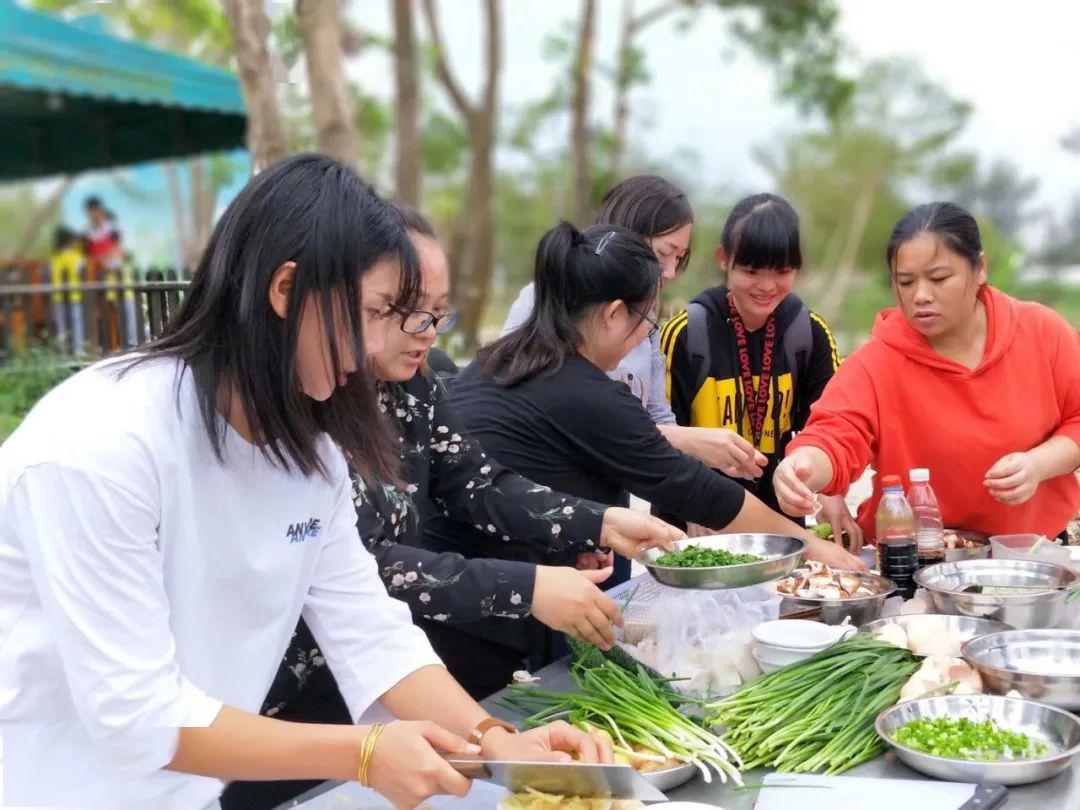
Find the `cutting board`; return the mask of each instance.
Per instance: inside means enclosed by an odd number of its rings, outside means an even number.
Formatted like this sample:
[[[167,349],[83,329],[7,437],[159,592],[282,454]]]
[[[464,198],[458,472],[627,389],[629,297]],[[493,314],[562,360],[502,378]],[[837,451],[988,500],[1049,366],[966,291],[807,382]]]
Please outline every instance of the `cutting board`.
[[[782,774],[770,774],[763,779],[765,786],[760,792],[755,806],[756,810],[837,810],[841,808],[871,808],[878,810],[957,810],[974,795],[975,784],[934,781]]]

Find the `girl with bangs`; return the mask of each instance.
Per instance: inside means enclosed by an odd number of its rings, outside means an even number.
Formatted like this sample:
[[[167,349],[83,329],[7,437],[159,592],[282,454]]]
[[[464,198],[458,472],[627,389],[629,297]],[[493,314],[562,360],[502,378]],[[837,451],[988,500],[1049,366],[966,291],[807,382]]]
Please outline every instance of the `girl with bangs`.
[[[863,568],[859,560],[834,544],[824,542],[769,508],[737,484],[674,447],[659,430],[630,388],[608,376],[636,346],[659,329],[654,314],[661,281],[661,266],[651,245],[639,234],[615,225],[593,225],[582,232],[563,222],[541,238],[535,259],[535,304],[524,325],[482,350],[449,389],[447,400],[474,439],[493,457],[530,480],[564,493],[602,503],[616,503],[626,491],[649,502],[662,513],[729,532],[762,532],[804,537],[809,557],[846,570]],[[497,662],[517,650],[543,665],[558,649],[555,638],[534,622],[490,619],[481,633],[446,624],[425,625],[439,655]],[[471,557],[535,560],[535,550],[519,542],[507,542],[478,530],[466,533],[442,516],[434,516],[424,537],[427,547],[453,549]]]
[[[610,748],[563,723],[517,734],[478,705],[446,671],[403,605],[389,596],[357,532],[348,467],[374,479],[398,477],[396,442],[380,413],[366,358],[382,349],[401,309],[414,306],[420,282],[416,256],[400,217],[353,172],[327,157],[308,155],[287,159],[254,177],[225,211],[215,228],[180,311],[164,336],[133,354],[93,365],[48,393],[0,449],[0,714],[5,746],[4,799],[14,805],[123,810],[144,808],[217,809],[224,780],[352,779],[376,789],[398,807],[415,807],[435,793],[466,794],[470,785],[438,752],[479,754],[492,759],[610,761]],[[288,723],[256,714],[301,614],[334,672],[354,725]]]
[[[735,479],[775,511],[780,512],[771,477],[793,435],[807,423],[812,403],[816,402],[839,365],[838,350],[828,325],[818,314],[811,312],[792,290],[802,264],[798,214],[782,197],[765,193],[741,199],[727,218],[715,256],[725,282],[701,293],[663,329],[661,345],[666,357],[668,387],[673,411],[680,425],[726,429],[742,436],[756,450],[753,474]],[[821,519],[831,522],[836,537],[847,534],[857,549],[863,538],[841,495],[823,498]],[[692,527],[691,534],[708,533],[717,527]]]

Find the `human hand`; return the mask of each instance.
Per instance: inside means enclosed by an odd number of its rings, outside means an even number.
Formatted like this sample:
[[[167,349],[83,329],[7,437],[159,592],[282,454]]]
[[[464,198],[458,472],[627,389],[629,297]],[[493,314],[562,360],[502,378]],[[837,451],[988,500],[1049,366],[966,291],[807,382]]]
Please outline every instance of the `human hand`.
[[[610,577],[614,569],[579,571],[573,568],[561,566],[537,566],[532,605],[532,615],[546,626],[592,644],[603,650],[610,649],[615,643],[614,626],[622,626],[623,620],[617,605],[596,586]]]
[[[482,745],[484,755],[500,760],[523,761],[567,761],[576,760],[582,762],[612,764],[613,756],[610,743],[599,735],[588,734],[564,721],[558,721],[514,735],[495,727],[483,736]]]
[[[1023,504],[1033,496],[1042,481],[1031,454],[1023,452],[1015,452],[1006,455],[1000,459],[987,471],[984,484],[995,499],[1004,504],[1013,505]]]
[[[835,541],[843,546],[842,538],[846,534],[849,540],[849,550],[856,555],[864,544],[864,536],[861,528],[855,520],[847,506],[843,496],[824,496],[820,498],[822,508],[820,517],[823,521],[831,524]]]
[[[781,461],[774,472],[773,483],[779,506],[788,515],[798,517],[812,514],[818,506],[815,500],[815,494],[806,483],[811,477],[813,470],[810,460],[797,451]]]
[[[731,477],[750,479],[760,478],[768,461],[766,457],[758,451],[744,438],[734,431],[722,428],[696,428],[693,433],[692,454],[709,466]]]
[[[476,755],[481,754],[481,748],[431,722],[396,721],[386,725],[376,743],[368,764],[368,779],[370,786],[387,799],[398,809],[411,810],[435,795],[447,794],[464,798],[471,786],[471,781],[453,769],[441,754]]]
[[[672,551],[674,542],[686,537],[682,531],[651,515],[637,510],[620,507],[611,507],[604,511],[600,544],[627,558],[634,559],[646,550],[658,546]]]

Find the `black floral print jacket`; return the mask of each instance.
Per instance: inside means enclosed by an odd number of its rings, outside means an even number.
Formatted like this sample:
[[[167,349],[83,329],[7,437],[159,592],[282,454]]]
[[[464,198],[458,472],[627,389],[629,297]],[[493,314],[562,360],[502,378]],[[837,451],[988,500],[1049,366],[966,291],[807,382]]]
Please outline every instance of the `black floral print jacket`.
[[[422,547],[425,520],[436,512],[500,541],[528,546],[543,560],[552,563],[571,563],[578,553],[598,550],[604,505],[557,493],[522,477],[489,458],[471,438],[444,399],[442,385],[431,375],[418,375],[405,384],[385,384],[380,391],[380,409],[391,416],[399,427],[406,487],[385,486],[367,487],[360,478],[353,479],[360,535],[376,559],[390,594],[409,603],[415,616],[442,622],[472,622],[491,617],[514,618],[529,615],[535,568],[530,563],[488,558],[468,558],[453,552],[436,552]]]
[[[469,436],[445,399],[443,385],[431,374],[418,374],[406,383],[381,385],[380,408],[398,425],[405,486],[369,485],[354,477],[359,536],[375,558],[389,594],[408,603],[415,618],[450,623],[473,623],[487,618],[520,619],[530,614],[536,564],[508,559],[469,558],[452,551],[435,551],[423,547],[424,525],[429,516],[439,514],[477,530],[500,542],[528,547],[531,558],[554,564],[573,564],[578,553],[599,550],[604,505],[558,493],[519,476],[488,457]],[[300,710],[299,692],[327,676],[325,663],[308,628],[301,621],[263,707],[263,714],[293,716],[291,709]]]

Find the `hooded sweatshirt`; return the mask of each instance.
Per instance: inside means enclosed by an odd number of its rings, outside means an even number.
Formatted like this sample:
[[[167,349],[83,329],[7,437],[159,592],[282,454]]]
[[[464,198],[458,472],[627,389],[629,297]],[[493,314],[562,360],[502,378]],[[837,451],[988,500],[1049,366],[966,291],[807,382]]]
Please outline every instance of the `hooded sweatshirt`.
[[[1031,532],[1057,536],[1080,508],[1080,485],[1072,472],[1043,482],[1025,504],[1010,506],[996,501],[984,485],[985,473],[1006,454],[1033,449],[1053,436],[1065,436],[1080,445],[1080,341],[1076,331],[1052,310],[1037,303],[1019,301],[987,286],[980,295],[987,311],[988,328],[983,359],[974,370],[940,356],[895,307],[879,314],[869,342],[847,358],[814,407],[805,429],[788,445],[787,454],[805,445],[822,449],[832,461],[834,476],[824,493],[843,493],[870,463],[880,478],[891,473],[905,477],[911,468],[928,467],[946,527],[978,531],[993,535]],[[867,537],[874,538],[874,521],[881,490],[876,486],[873,496],[859,507],[858,521]]]
[[[661,333],[661,347],[666,357],[668,396],[677,424],[688,426],[729,429],[737,432],[766,456],[768,462],[761,477],[753,480],[735,479],[744,487],[776,511],[780,512],[772,486],[772,474],[793,434],[801,429],[808,419],[811,404],[818,399],[840,363],[837,346],[825,321],[815,313],[810,312],[811,346],[803,368],[793,378],[785,347],[789,329],[802,307],[802,301],[794,294],[788,294],[775,310],[777,341],[773,354],[772,379],[761,436],[755,444],[749,413],[744,402],[736,335],[727,298],[727,287],[722,285],[706,289],[692,300],[706,309],[710,367],[700,387],[696,387],[700,360],[691,356],[688,344],[688,317],[685,310],[670,320]],[[763,327],[747,333],[751,371],[756,391],[762,366],[766,331]]]

